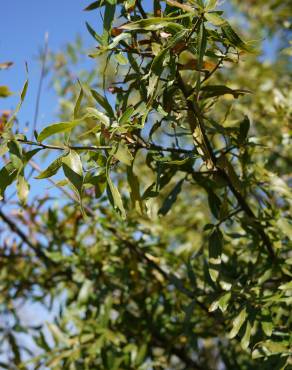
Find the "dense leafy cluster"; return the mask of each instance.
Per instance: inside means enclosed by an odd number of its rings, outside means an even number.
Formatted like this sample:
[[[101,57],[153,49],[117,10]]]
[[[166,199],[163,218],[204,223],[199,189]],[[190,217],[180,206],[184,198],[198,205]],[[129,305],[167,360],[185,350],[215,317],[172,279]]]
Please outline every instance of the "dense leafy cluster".
[[[287,78],[289,57],[283,54],[273,65],[260,62],[257,57],[259,45],[242,39],[217,7],[217,0],[150,2],[97,0],[85,9],[103,13],[103,32],[100,36],[88,23],[86,27],[98,45],[88,55],[98,62],[98,69],[82,73],[76,87],[72,80],[71,65],[78,61],[77,45],[69,46],[66,53],[53,56],[55,83],[61,97],[60,112],[62,120],[35,132],[32,140],[15,129],[16,116],[24,99],[28,84],[24,85],[19,105],[13,115],[2,117],[0,150],[5,164],[0,171],[0,190],[5,205],[7,189],[15,182],[21,211],[10,215],[1,207],[0,218],[16,235],[16,239],[3,237],[1,248],[1,311],[8,317],[6,326],[1,329],[3,349],[11,348],[10,363],[1,363],[2,368],[39,369],[283,369],[289,367],[291,351],[291,229],[289,218],[292,197],[288,186],[291,157],[289,149],[289,125],[291,118],[291,83]],[[23,325],[16,306],[22,302],[40,302],[51,311],[56,303],[59,308],[54,320],[39,327]],[[49,180],[58,191],[46,196],[39,194],[28,201],[29,182]],[[48,154],[41,170],[34,161],[44,152]],[[19,332],[29,336],[34,345],[22,344]],[[38,173],[32,181],[30,166]],[[1,94],[9,95],[9,89],[0,88]],[[97,70],[103,76],[97,81]]]

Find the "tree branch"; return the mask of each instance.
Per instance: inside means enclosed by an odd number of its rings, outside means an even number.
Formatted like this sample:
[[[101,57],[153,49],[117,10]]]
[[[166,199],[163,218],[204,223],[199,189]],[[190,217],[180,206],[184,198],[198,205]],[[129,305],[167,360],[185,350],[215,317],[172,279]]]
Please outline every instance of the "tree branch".
[[[203,140],[208,152],[209,158],[221,177],[225,180],[229,188],[237,200],[239,205],[246,214],[254,221],[255,227],[259,234],[262,240],[271,259],[275,261],[276,256],[274,251],[269,237],[266,233],[256,216],[241,193],[235,188],[228,174],[222,168],[217,165],[217,159],[215,155],[210,141],[207,135],[202,114],[196,102],[192,101],[188,99],[188,93],[181,77],[178,72],[178,83],[180,90],[181,90],[186,101],[187,106],[192,115],[194,120],[197,120],[202,136]],[[192,131],[194,130],[195,126],[194,122],[190,122],[190,126]]]

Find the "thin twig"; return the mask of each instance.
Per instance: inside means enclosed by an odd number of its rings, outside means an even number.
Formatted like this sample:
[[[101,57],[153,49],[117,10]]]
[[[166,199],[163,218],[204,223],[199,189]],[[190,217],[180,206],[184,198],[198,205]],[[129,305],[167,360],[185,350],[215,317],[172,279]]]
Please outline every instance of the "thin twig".
[[[38,87],[36,101],[34,116],[33,123],[32,131],[31,135],[31,139],[33,139],[34,135],[34,133],[37,127],[37,123],[38,119],[40,102],[41,96],[42,87],[46,71],[46,64],[48,53],[48,32],[46,32],[45,35],[44,51],[43,52],[42,59],[41,72]]]

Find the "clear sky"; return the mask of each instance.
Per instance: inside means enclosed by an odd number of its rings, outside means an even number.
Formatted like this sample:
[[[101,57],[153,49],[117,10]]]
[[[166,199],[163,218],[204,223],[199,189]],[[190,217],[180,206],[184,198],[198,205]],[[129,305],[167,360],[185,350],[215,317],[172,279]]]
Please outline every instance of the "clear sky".
[[[25,67],[25,62],[28,62],[30,87],[19,117],[27,121],[32,121],[34,112],[35,102],[38,82],[40,74],[40,64],[37,58],[40,49],[44,44],[45,33],[49,32],[49,48],[54,51],[58,51],[66,43],[75,39],[78,33],[84,41],[86,46],[94,46],[94,41],[89,34],[85,26],[85,21],[88,21],[94,28],[99,29],[100,23],[100,18],[98,12],[84,12],[83,8],[90,3],[90,1],[74,0],[13,0],[7,1],[1,0],[1,7],[0,38],[0,62],[9,61],[13,61],[14,65],[8,70],[0,71],[0,85],[8,85],[14,93],[20,90],[26,78]],[[40,108],[39,127],[51,121],[54,113],[57,109],[57,102],[52,91],[48,91],[48,80],[44,86]],[[16,96],[8,99],[0,99],[0,110],[13,108],[17,100]]]
[[[64,44],[75,39],[77,33],[81,36],[87,47],[94,46],[94,41],[89,34],[85,26],[85,21],[88,21],[96,30],[100,29],[100,17],[98,11],[90,12],[84,12],[82,9],[94,0],[12,0],[8,1],[2,0],[1,5],[0,40],[0,62],[11,61],[15,63],[13,67],[6,71],[0,71],[0,85],[8,85],[12,91],[16,92],[20,90],[26,77],[25,68],[25,62],[28,62],[30,85],[27,96],[19,116],[20,120],[33,122],[33,118],[38,81],[40,73],[40,65],[37,58],[40,49],[44,44],[44,36],[47,31],[49,34],[49,48],[54,51],[60,50]],[[54,113],[57,109],[57,102],[53,92],[48,90],[48,80],[44,85],[40,109],[40,113],[38,125],[39,128],[45,124],[50,123],[54,118]],[[8,99],[0,99],[0,112],[4,109],[9,109],[16,105],[17,97],[15,96]],[[265,50],[271,52],[271,43]]]

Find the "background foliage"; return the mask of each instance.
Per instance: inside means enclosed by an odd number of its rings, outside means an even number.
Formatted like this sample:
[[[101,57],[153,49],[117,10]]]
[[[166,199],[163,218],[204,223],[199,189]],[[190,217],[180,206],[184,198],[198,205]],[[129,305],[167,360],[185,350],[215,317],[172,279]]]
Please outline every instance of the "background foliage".
[[[292,233],[290,224],[291,196],[289,185],[291,166],[290,142],[291,98],[289,31],[291,27],[288,1],[233,2],[224,8],[241,23],[235,27],[215,1],[134,1],[99,0],[88,5],[86,10],[103,16],[103,32],[100,36],[89,23],[87,28],[93,38],[93,49],[88,53],[93,62],[92,70],[80,70],[80,62],[85,53],[80,39],[60,53],[48,53],[46,65],[60,99],[60,121],[36,130],[31,138],[21,130],[16,118],[28,88],[27,81],[20,95],[20,102],[14,114],[3,112],[0,125],[2,166],[0,171],[1,209],[1,314],[1,367],[12,369],[286,369],[291,368],[291,255],[289,242]],[[55,318],[40,326],[24,325],[19,316],[19,306],[29,302],[40,302]],[[279,48],[270,63],[260,57],[263,36],[280,36]],[[50,181],[50,190],[47,195],[37,193],[28,198],[31,182]],[[16,185],[17,200],[7,197],[7,189]],[[10,95],[9,87],[1,86],[0,98]],[[0,68],[10,68],[4,62]]]

